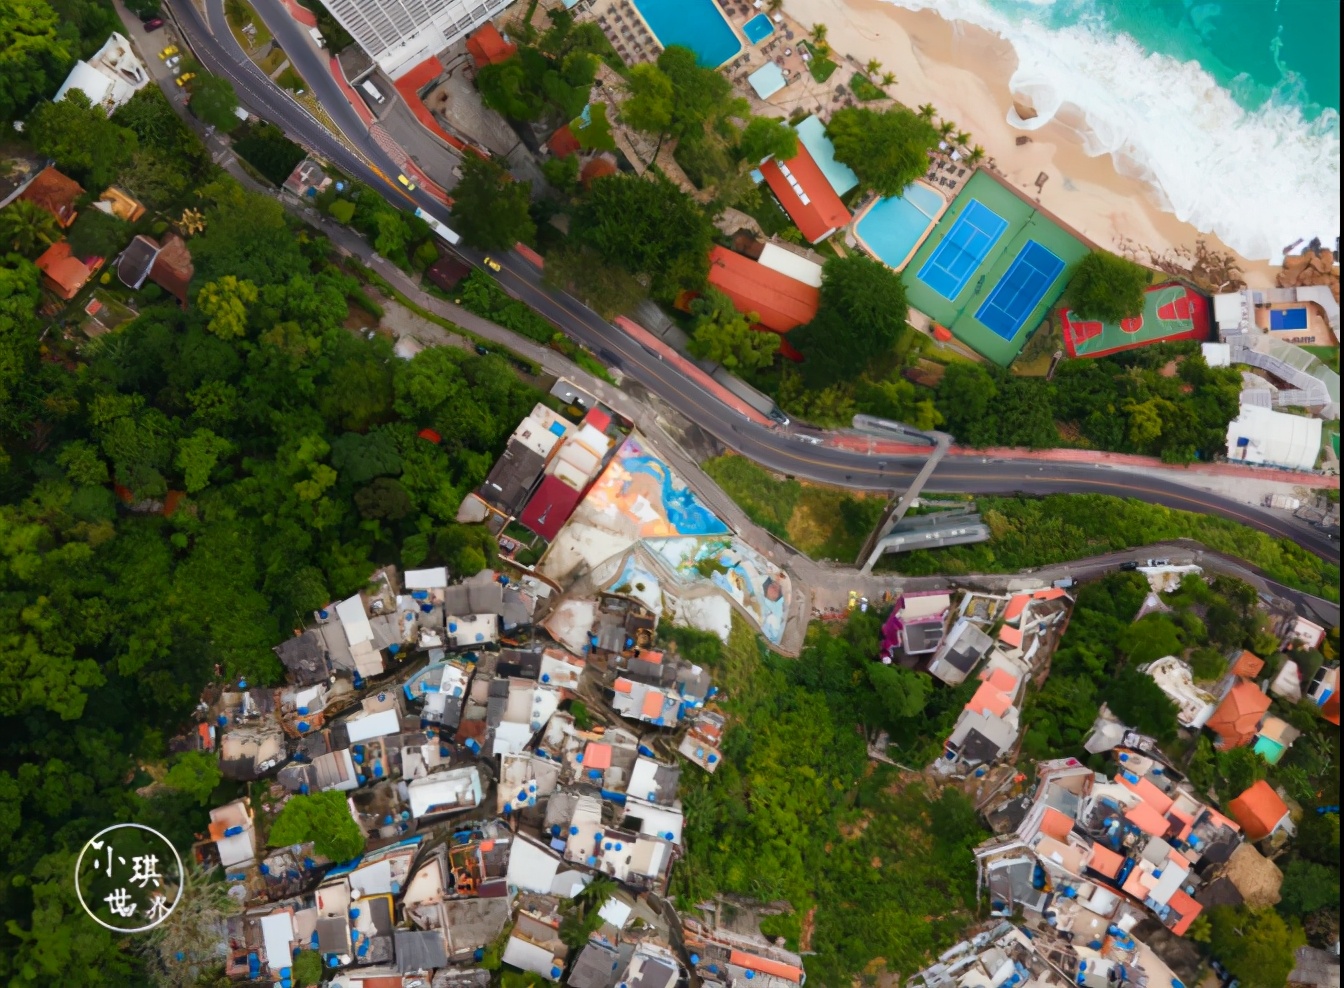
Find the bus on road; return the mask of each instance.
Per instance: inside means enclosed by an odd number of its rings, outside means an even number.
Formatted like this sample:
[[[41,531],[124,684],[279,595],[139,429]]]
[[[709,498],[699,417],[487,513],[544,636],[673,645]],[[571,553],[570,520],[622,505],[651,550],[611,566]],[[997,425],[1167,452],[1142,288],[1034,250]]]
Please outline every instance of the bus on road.
[[[460,236],[450,228],[436,219],[418,206],[415,210],[415,215],[426,222],[435,234],[455,247],[461,240]]]

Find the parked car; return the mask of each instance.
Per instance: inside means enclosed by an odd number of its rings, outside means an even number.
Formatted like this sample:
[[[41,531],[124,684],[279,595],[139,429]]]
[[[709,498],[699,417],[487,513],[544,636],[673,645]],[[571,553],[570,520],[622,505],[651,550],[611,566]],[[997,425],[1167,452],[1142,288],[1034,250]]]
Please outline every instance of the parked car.
[[[176,78],[176,85],[179,87],[185,87],[185,85],[196,77],[196,73],[188,72]]]
[[[479,344],[475,344],[475,350],[478,355],[484,356],[489,355],[491,351],[486,346]]]
[[[153,32],[163,27],[165,22],[160,18],[156,17],[144,22],[143,28],[147,32]]]
[[[414,191],[416,189],[416,185],[412,182],[403,174],[398,174],[398,180],[400,184],[410,191]]]
[[[173,56],[179,55],[179,48],[175,45],[169,45],[159,53],[158,57],[162,60],[166,60]]]
[[[177,69],[181,61],[181,55],[175,55],[165,60],[165,66],[171,69]]]
[[[1125,571],[1130,571],[1137,570],[1140,564],[1138,561],[1127,561],[1121,564],[1120,570]]]
[[[1151,558],[1145,561],[1144,566],[1149,567],[1161,567],[1170,565],[1170,560],[1165,558]]]

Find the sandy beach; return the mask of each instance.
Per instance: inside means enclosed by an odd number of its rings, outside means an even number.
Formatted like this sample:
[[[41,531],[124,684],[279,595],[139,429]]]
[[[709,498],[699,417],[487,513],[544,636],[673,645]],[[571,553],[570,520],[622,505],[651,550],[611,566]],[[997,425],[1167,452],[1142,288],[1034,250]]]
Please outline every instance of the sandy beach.
[[[852,56],[861,64],[874,57],[899,79],[889,92],[907,106],[935,105],[941,119],[953,121],[993,158],[1000,173],[1034,198],[1038,175],[1048,176],[1039,197],[1041,204],[1101,246],[1117,249],[1126,240],[1160,251],[1178,247],[1190,248],[1201,235],[1216,250],[1232,252],[1216,237],[1202,232],[1160,208],[1149,185],[1118,173],[1109,156],[1088,157],[1074,132],[1056,121],[1030,133],[1031,143],[1016,145],[1023,133],[1006,122],[1012,103],[1008,82],[1018,64],[1009,42],[972,24],[947,21],[931,11],[910,12],[879,0],[786,0],[785,13],[807,28],[818,22],[828,25],[827,40],[837,53]],[[1255,287],[1272,287],[1277,267],[1240,258],[1247,281]]]

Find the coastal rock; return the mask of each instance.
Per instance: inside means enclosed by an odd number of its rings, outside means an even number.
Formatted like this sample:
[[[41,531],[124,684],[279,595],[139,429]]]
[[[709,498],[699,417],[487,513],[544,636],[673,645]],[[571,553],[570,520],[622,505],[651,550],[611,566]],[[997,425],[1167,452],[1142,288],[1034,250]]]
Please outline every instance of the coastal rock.
[[[1321,285],[1329,287],[1336,301],[1340,299],[1339,284],[1339,276],[1334,252],[1324,249],[1313,251],[1309,248],[1299,254],[1286,256],[1283,261],[1283,266],[1276,278],[1276,286],[1284,288]]]
[[[1038,114],[1030,98],[1022,95],[1015,95],[1013,102],[1014,109],[1020,119],[1024,121],[1034,119]]]

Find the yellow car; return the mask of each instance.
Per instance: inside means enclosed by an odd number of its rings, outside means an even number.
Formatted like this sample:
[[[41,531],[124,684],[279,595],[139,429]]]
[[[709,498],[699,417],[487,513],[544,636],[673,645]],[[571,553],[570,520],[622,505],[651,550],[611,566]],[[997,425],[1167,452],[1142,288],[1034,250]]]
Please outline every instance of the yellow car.
[[[193,80],[197,75],[191,71],[180,76],[175,80],[178,87],[184,87],[189,82]]]
[[[162,60],[166,60],[170,57],[179,53],[179,48],[175,45],[170,45],[160,52],[158,57]]]
[[[853,611],[858,604],[858,593],[854,590],[849,591],[847,609],[847,610]]]
[[[398,174],[398,182],[409,191],[415,191],[416,185],[412,182],[403,174]]]
[[[495,272],[501,272],[501,265],[492,258],[487,256],[485,257],[483,262],[486,267]]]

